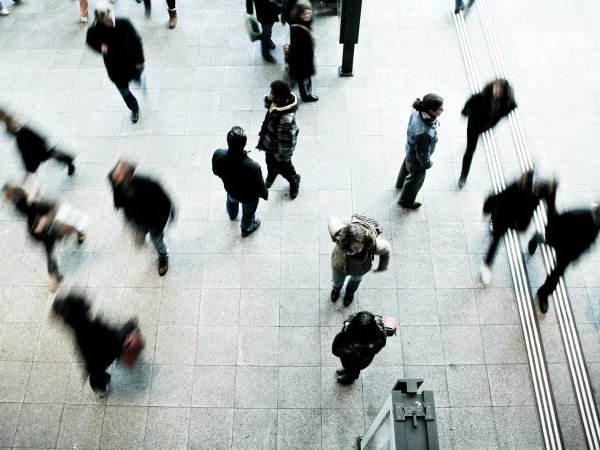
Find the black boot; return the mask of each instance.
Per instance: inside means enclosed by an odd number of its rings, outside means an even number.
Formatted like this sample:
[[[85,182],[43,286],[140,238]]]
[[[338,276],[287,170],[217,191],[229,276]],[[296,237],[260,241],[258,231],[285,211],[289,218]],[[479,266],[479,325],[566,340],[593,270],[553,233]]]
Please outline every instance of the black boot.
[[[341,384],[347,385],[348,384],[352,384],[354,381],[354,379],[350,379],[345,372],[344,374],[337,377],[337,381]]]
[[[160,276],[164,276],[168,271],[168,267],[169,261],[168,256],[159,256],[158,265],[158,272]]]
[[[353,294],[351,295],[346,294],[344,297],[343,302],[344,307],[346,307],[350,305],[353,302],[354,296]]]
[[[546,314],[549,308],[548,296],[538,290],[537,295],[537,296],[539,303],[540,311],[545,314]]]
[[[290,197],[291,199],[295,199],[298,195],[299,191],[299,187],[301,178],[298,174],[297,177],[295,181],[291,183],[290,184]]]
[[[340,375],[344,375],[346,372],[345,368],[341,367],[343,368],[340,368],[336,370],[336,374],[342,376]]]
[[[330,294],[331,301],[335,303],[339,298],[341,290],[334,287],[333,289],[332,287],[331,296]]]
[[[529,242],[528,245],[528,251],[530,255],[534,255],[535,252],[538,246],[543,240],[541,234],[536,232]]]

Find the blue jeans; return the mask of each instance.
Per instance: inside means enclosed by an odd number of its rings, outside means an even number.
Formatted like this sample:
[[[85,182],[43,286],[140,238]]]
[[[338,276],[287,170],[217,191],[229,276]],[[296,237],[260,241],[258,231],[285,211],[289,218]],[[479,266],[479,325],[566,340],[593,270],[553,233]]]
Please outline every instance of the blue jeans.
[[[461,9],[465,9],[464,0],[455,0],[455,10]],[[467,9],[471,8],[475,1],[476,0],[469,0],[468,5],[467,3],[466,9]]]
[[[239,210],[239,204],[242,204],[241,232],[244,234],[248,234],[256,228],[255,213],[257,209],[259,201],[258,197],[255,201],[248,203],[244,203],[239,201],[227,193],[226,208],[230,219],[233,220],[237,217]]]
[[[362,279],[363,275],[346,275],[339,271],[334,267],[332,265],[332,282],[334,289],[339,291],[342,287],[346,278],[349,277],[349,280],[347,284],[346,289],[345,296],[353,296],[355,292],[358,288]]]

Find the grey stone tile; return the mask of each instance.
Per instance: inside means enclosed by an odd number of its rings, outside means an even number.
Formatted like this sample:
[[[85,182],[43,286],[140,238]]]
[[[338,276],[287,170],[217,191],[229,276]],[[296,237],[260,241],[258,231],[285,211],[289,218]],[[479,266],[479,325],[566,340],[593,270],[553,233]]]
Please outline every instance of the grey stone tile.
[[[200,289],[174,289],[164,289],[162,293],[159,316],[159,324],[164,325],[185,325],[194,326],[198,324],[198,317],[200,301]]]
[[[278,374],[278,367],[238,366],[236,378],[235,405],[236,408],[277,408]]]
[[[479,323],[473,290],[469,289],[437,289],[436,293],[441,325],[477,325]]]
[[[515,295],[513,290],[508,288],[489,288],[485,289],[475,289],[474,293],[480,325],[491,325],[518,324],[517,308]]]
[[[8,298],[4,297],[1,311],[4,322],[41,322],[50,305],[48,298],[48,291],[46,287],[14,286]],[[45,286],[46,282],[45,277],[43,284]],[[44,264],[40,267],[44,270]],[[27,270],[23,267],[22,270]]]
[[[204,255],[198,254],[180,254],[170,258],[170,265],[168,275],[164,280],[164,287],[169,288],[200,288],[202,283],[202,277],[204,261]],[[180,219],[183,219],[183,211],[180,210]]]
[[[498,448],[496,429],[492,407],[472,407],[470,408],[451,408],[452,431],[453,441],[456,448],[471,448],[475,441],[478,449],[491,448]]]
[[[439,325],[439,321],[438,307],[435,290],[431,288],[422,288],[420,289],[397,289],[398,309],[399,309],[398,322],[402,325]]]
[[[449,404],[452,407],[464,407],[471,406],[475,407],[482,406],[492,406],[490,394],[490,384],[485,365],[449,365],[446,369],[448,386]]]
[[[378,315],[393,316],[391,317],[398,318],[398,304],[395,289],[374,289],[364,288],[366,289],[361,289],[358,298],[358,309],[362,311],[366,310]]]
[[[71,363],[40,362],[34,362],[32,368],[26,394],[24,401],[34,403],[60,403],[64,402],[66,392],[71,368]]]
[[[154,325],[158,324],[160,303],[162,289],[158,288],[143,288],[125,288],[124,295],[121,305],[121,321],[125,321],[134,316],[137,317],[140,324],[147,324]]]
[[[208,365],[235,365],[237,360],[238,344],[238,326],[211,326],[209,327],[203,326],[198,327],[196,350],[195,364]]]
[[[500,448],[518,448],[539,449],[543,448],[543,442],[540,434],[538,421],[534,406],[516,406],[514,407],[494,407],[493,409],[497,432],[498,442]]]
[[[455,448],[452,435],[451,412],[451,408],[438,408],[436,404],[437,423],[438,437],[440,445],[440,448]]]
[[[579,417],[578,416],[578,407],[574,405],[570,406],[564,406],[557,410],[558,416],[558,420],[560,424],[563,441],[568,443],[569,448],[580,449],[586,448],[584,431]]]
[[[7,323],[1,328],[0,337],[0,360],[25,361],[33,361],[36,346],[40,332],[41,324],[33,323]]]
[[[404,366],[404,378],[420,378],[424,380],[424,382],[421,387],[422,390],[431,390],[434,392],[434,396],[436,408],[449,407],[449,399],[448,386],[445,366]]]
[[[315,288],[319,287],[319,260],[317,255],[281,255],[281,286],[288,288]]]
[[[284,220],[281,225],[281,252],[285,254],[303,254],[308,253],[310,254],[318,252],[319,233],[318,232],[318,222],[315,220],[306,220],[300,221]]]
[[[278,436],[278,411],[275,409],[235,409],[234,414],[233,437],[233,449],[249,449],[253,448],[270,449],[276,449]]]
[[[117,365],[113,366],[111,376],[112,376],[107,403],[109,405],[144,406],[148,405],[152,383],[152,370],[153,366],[144,364],[137,363],[134,368],[130,370],[121,365]]]
[[[104,406],[90,405],[65,405],[63,410],[57,447],[66,448],[74,448],[80,446],[84,448],[95,448],[99,447],[103,421],[104,417]]]
[[[487,364],[524,363],[527,361],[524,349],[524,344],[520,327],[516,325],[490,325],[481,328],[481,333],[485,354],[485,360]],[[545,349],[548,347],[544,345]]]
[[[265,289],[258,288],[256,289],[242,289],[241,294],[239,318],[239,324],[244,327],[257,326],[279,326],[279,313],[280,293],[280,289]]]
[[[258,287],[267,288],[278,288],[283,285],[282,269],[280,269],[280,259],[287,255],[257,254],[244,254],[242,262],[242,272],[241,287],[246,288],[254,288]]]
[[[207,288],[234,288],[240,286],[242,260],[236,255],[215,254],[210,256],[210,260],[204,265],[203,286]]]
[[[194,354],[193,349],[196,342],[196,327],[188,326],[167,326],[159,325],[157,334],[154,361],[155,364],[194,364]]]
[[[429,224],[426,222],[416,222],[392,223],[393,249],[395,254],[430,254],[431,252],[429,229]]]
[[[278,408],[321,408],[321,367],[279,367],[279,373]]]
[[[244,253],[249,254],[271,254],[275,255],[280,253],[281,249],[281,223],[277,220],[270,220],[268,209],[263,216],[263,207],[260,205],[256,215],[261,221],[259,232],[241,239],[242,248]],[[278,199],[278,193],[272,193],[267,204],[275,203],[273,214],[277,209]],[[299,196],[292,204],[303,196]],[[285,202],[286,205],[291,203]],[[283,203],[279,206],[283,207]]]
[[[213,449],[230,449],[232,445],[233,413],[235,411],[231,408],[190,408],[189,428],[188,437],[188,447],[194,449],[210,448]]]
[[[239,327],[239,340],[237,358],[237,365],[266,366],[278,366],[278,345],[280,329],[276,327]]]
[[[194,366],[154,365],[152,369],[152,384],[150,390],[149,405],[153,406],[186,407],[190,405],[192,394],[192,389],[194,373]]]
[[[436,288],[469,288],[473,287],[472,281],[470,277],[471,272],[471,268],[468,255],[464,254],[436,254],[432,256],[432,261],[434,280]]]
[[[363,404],[363,385],[361,377],[350,385],[342,385],[336,380],[337,375],[334,367],[321,367],[321,396],[323,408],[362,408]],[[342,367],[338,360],[337,368]]]
[[[321,448],[329,450],[344,448],[352,448],[356,443],[357,436],[364,434],[363,415],[362,409],[353,409],[348,408],[344,409],[323,409],[321,421],[322,425]]]
[[[240,298],[240,289],[203,289],[201,293],[199,312],[199,325],[210,325],[215,326],[225,324],[233,325],[237,324]]]
[[[573,405],[577,402],[572,385],[569,368],[567,363],[548,363],[548,372],[550,377],[550,381],[552,385],[552,391],[557,405]]]
[[[385,366],[379,367],[371,366],[361,371],[363,379],[363,397],[365,409],[376,409],[381,407],[398,379],[404,378],[403,366]]]
[[[439,326],[401,326],[402,347],[405,365],[444,365],[444,353],[442,349],[442,338]]]
[[[317,289],[282,289],[279,302],[279,324],[282,326],[319,326],[320,322],[319,297],[321,292]]]
[[[107,406],[104,415],[100,445],[101,448],[111,449],[139,447],[143,447],[147,412],[147,409],[143,407],[123,406]]]
[[[352,193],[347,190],[327,191],[319,190],[318,195],[319,220],[326,221],[333,217],[337,217],[345,219],[350,217],[353,211]]]
[[[71,363],[71,369],[67,387],[65,403],[68,404],[105,404],[106,400],[99,398],[92,390],[89,383],[89,379],[85,363],[81,362],[74,363]],[[109,393],[113,389],[113,385],[109,383]]]
[[[55,447],[57,440],[63,408],[63,404],[37,404],[25,403],[22,408],[15,440],[13,445],[16,447],[51,448]]]
[[[597,324],[578,324],[578,333],[584,356],[587,362],[600,362],[600,332]]]
[[[20,417],[22,405],[22,403],[4,403],[0,403],[0,445],[7,448],[12,447]]]
[[[464,228],[462,222],[451,222],[446,221],[442,222],[433,222],[428,224],[431,252],[441,254],[462,254],[467,253]]]
[[[290,448],[321,449],[321,409],[278,409],[278,421],[277,436],[278,448]]]
[[[320,331],[318,327],[279,327],[279,366],[318,366],[320,361],[320,348],[319,344],[320,338]]]
[[[148,408],[147,412],[145,436],[144,437],[144,448],[159,448],[163,447],[174,448],[187,448],[189,421],[190,412],[188,408]]]
[[[502,365],[488,365],[488,372],[493,406],[529,406],[534,404],[533,394],[530,379],[529,370],[526,364],[519,365],[515,364],[506,364]]]
[[[431,255],[411,254],[407,254],[394,258],[394,263],[397,288],[421,288],[429,286],[433,277],[433,265]]]
[[[236,370],[235,366],[195,366],[193,376],[193,386],[192,401],[191,405],[195,407],[233,407],[234,403]]]
[[[483,364],[484,362],[491,363],[491,361],[484,359],[484,353],[482,343],[482,338],[479,326],[443,326],[441,329],[444,358],[446,364]]]

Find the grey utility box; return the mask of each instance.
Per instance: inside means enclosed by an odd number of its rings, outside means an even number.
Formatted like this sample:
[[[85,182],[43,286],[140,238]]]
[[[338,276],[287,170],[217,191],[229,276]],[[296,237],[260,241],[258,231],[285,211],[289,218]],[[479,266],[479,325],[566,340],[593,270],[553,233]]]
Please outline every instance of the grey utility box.
[[[439,450],[439,444],[437,431],[436,416],[433,391],[427,390],[418,393],[418,389],[423,383],[423,379],[398,379],[391,392],[365,436],[359,439],[359,450]]]

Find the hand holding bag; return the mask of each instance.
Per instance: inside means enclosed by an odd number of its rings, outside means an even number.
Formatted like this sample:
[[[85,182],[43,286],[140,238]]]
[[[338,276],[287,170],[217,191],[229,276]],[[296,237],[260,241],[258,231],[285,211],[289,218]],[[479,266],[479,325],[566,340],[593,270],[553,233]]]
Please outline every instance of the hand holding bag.
[[[248,33],[249,37],[252,42],[259,40],[262,33],[262,28],[256,17],[252,14],[246,13],[245,16],[245,27]]]

